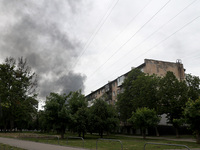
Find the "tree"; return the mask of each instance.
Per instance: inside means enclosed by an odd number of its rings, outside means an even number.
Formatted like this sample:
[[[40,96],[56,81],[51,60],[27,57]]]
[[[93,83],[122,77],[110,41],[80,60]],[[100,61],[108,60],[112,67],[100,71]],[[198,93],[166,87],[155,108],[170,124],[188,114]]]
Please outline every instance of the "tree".
[[[137,108],[146,107],[157,110],[157,102],[158,100],[156,94],[157,96],[158,78],[155,76],[150,76],[143,73],[136,69],[135,68],[127,78],[123,84],[124,92],[118,95],[118,100],[117,104],[120,114],[121,119],[124,121],[131,117],[133,111],[136,111]]]
[[[161,114],[167,114],[168,123],[170,123],[175,127],[176,131],[176,136],[179,137],[178,129],[180,125],[178,120],[182,118],[182,113],[186,103],[188,99],[188,97],[187,93],[188,89],[186,84],[185,81],[179,81],[172,72],[167,72],[166,76],[160,79],[159,86],[158,94],[159,102],[159,110]]]
[[[80,138],[82,132],[82,136],[84,139],[85,134],[87,131],[88,125],[88,121],[89,111],[87,107],[82,107],[80,108],[79,108],[75,114],[73,116],[73,125],[74,125],[73,129],[78,132]]]
[[[100,99],[97,99],[94,103],[94,104],[90,109],[90,118],[89,122],[93,129],[93,131],[98,131],[98,132],[102,139],[103,135],[103,132],[106,131],[107,133],[111,131],[115,130],[119,123],[118,117],[116,111],[113,106],[108,104],[104,101]]]
[[[140,75],[144,75],[145,74],[141,72],[141,71],[137,69],[133,69],[128,75],[126,79],[125,78],[123,85],[122,83],[123,91],[123,92],[118,95],[117,100],[118,98],[117,104],[117,108],[120,114],[120,119],[124,122],[126,122],[131,116],[133,110],[134,104],[132,102],[133,98],[132,91],[133,93],[132,87],[134,80],[136,80]]]
[[[52,125],[48,123],[48,119],[46,118],[49,116],[46,115],[44,110],[41,110],[37,112],[38,122],[38,127],[41,131],[42,132],[49,132],[52,127]]]
[[[83,107],[87,107],[87,102],[84,95],[82,95],[80,91],[75,91],[77,92],[71,92],[69,95],[68,102],[70,109],[71,113],[74,114],[77,112],[79,108]]]
[[[131,90],[132,91],[131,94],[132,99],[131,101],[133,105],[133,107],[132,111],[136,111],[137,108],[147,107],[151,109],[153,109],[153,108],[157,110],[157,101],[158,101],[156,96],[157,92],[158,82],[158,78],[156,76],[152,76],[141,74],[143,75],[138,76],[138,78],[137,79],[132,81]]]
[[[27,128],[37,111],[37,107],[38,103],[36,99],[37,94],[36,93],[37,81],[37,77],[35,73],[31,71],[31,69],[27,64],[27,63],[26,59],[20,58],[19,58],[17,62],[14,58],[10,57],[11,58],[6,58],[5,62],[2,64],[0,64],[0,118],[5,130],[9,127],[10,127],[10,129],[16,128],[21,129],[23,126],[23,128]]]
[[[195,100],[199,98],[200,94],[200,80],[198,76],[192,76],[191,74],[187,74],[186,77],[186,83],[188,87],[188,97],[193,100]]]
[[[128,119],[128,122],[132,123],[135,128],[140,128],[142,130],[142,134],[144,139],[146,138],[146,131],[149,127],[153,127],[157,126],[160,120],[160,119],[156,113],[157,112],[153,109],[151,109],[144,107],[143,108],[139,108],[135,111],[137,112],[133,112],[131,117],[132,118]]]
[[[194,101],[190,99],[186,104],[186,106],[184,110],[184,115],[186,122],[189,126],[190,128],[194,133],[195,135],[196,133],[196,140],[199,145],[200,143],[200,98],[198,98],[198,99]]]
[[[67,98],[68,100],[69,95],[66,96],[65,94],[50,93],[50,95],[45,99],[47,99],[46,104],[44,107],[46,109],[44,109],[47,122],[50,125],[52,125],[52,128],[57,131],[57,132],[61,134],[61,138],[64,138],[65,131],[68,124],[70,123],[71,117],[67,103]]]
[[[80,137],[82,132],[83,138],[87,130],[88,122],[88,113],[87,102],[84,95],[82,95],[80,91],[78,91],[70,93],[70,96],[68,101],[69,105],[70,112],[72,116],[72,121],[70,127],[73,131],[78,132],[78,133]]]

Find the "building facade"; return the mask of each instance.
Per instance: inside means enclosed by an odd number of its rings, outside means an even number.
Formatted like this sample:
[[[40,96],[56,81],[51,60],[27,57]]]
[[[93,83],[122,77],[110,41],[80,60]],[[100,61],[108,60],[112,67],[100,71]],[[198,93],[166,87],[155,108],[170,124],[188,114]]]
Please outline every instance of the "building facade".
[[[155,60],[149,59],[145,59],[143,64],[142,64],[137,67],[136,68],[141,70],[143,72],[147,74],[152,75],[154,74],[161,77],[164,77],[167,72],[169,71],[173,72],[176,77],[180,80],[184,80],[185,76],[185,70],[180,60],[178,60],[175,62],[170,62]],[[89,105],[90,106],[91,106],[94,100],[100,98],[100,97],[104,99],[107,103],[114,105],[117,101],[117,95],[122,92],[123,92],[123,88],[122,85],[125,79],[129,73],[130,71],[122,75],[116,79],[112,81],[109,81],[108,83],[96,90],[87,95],[86,98],[88,99]],[[136,69],[134,68],[132,68],[132,69]]]

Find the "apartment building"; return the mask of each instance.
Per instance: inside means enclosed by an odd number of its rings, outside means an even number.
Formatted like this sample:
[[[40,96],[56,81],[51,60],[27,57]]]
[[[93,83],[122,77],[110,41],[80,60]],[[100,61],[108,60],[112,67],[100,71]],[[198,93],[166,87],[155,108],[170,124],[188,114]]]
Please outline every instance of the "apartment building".
[[[170,62],[155,60],[149,59],[145,59],[143,64],[142,64],[135,68],[142,70],[141,71],[143,72],[150,75],[156,74],[157,76],[164,77],[168,70],[169,71],[173,72],[177,78],[177,79],[182,80],[185,78],[185,70],[183,67],[183,63],[182,65],[181,60],[177,60],[176,62]],[[109,81],[108,83],[96,90],[87,95],[86,98],[88,99],[89,105],[90,106],[91,106],[93,101],[101,97],[104,98],[105,101],[110,104],[115,104],[117,100],[117,95],[121,92],[123,92],[123,88],[122,85],[125,79],[130,71],[122,75],[116,79],[112,81]]]

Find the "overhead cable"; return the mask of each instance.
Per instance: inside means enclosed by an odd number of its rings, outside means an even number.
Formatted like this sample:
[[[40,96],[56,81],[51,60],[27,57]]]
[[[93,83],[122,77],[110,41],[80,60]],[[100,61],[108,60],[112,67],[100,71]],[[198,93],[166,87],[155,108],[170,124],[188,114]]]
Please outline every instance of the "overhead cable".
[[[90,75],[88,76],[91,77],[101,68],[115,55],[120,51],[118,50],[121,50],[129,41],[130,43],[130,40],[134,37],[135,37],[136,34],[140,32],[138,31],[141,31],[154,17],[163,9],[164,9],[171,0],[168,0],[167,3],[164,4],[152,17],[139,28],[128,40],[115,51],[104,63],[100,66]]]
[[[113,5],[111,9],[108,9],[108,10],[105,14],[103,18],[102,18],[95,31],[91,36],[85,45],[81,53],[78,57],[77,60],[76,60],[74,65],[73,68],[75,68],[80,59],[83,55],[87,49],[93,41],[99,31],[105,23],[108,18],[113,10],[116,6],[119,1],[120,0],[117,0],[114,5]]]
[[[118,62],[120,59],[125,57],[129,54],[135,49],[139,47],[141,45],[151,37],[156,34],[156,33],[167,25],[178,16],[189,7],[197,1],[198,0],[195,0],[193,1],[188,5],[185,7],[174,16],[166,22],[153,32],[147,37],[138,44],[133,48],[130,50],[124,55],[114,62],[116,62]],[[113,63],[111,66],[115,64],[116,63]]]
[[[151,2],[153,1],[151,0],[136,14],[125,26],[126,27],[122,27],[124,28],[111,40],[111,42],[106,45],[101,51],[103,51],[108,48],[111,44],[115,42],[116,40],[127,28],[137,17],[138,16],[142,13],[142,12],[150,3]]]
[[[123,69],[131,63],[139,58],[152,50],[157,47],[161,44],[167,40],[180,31],[185,28],[196,20],[200,18],[200,16],[199,16],[195,18],[190,21],[184,25],[174,32],[170,34],[170,35],[166,37],[162,40],[160,41],[149,49],[145,51],[145,52],[140,55],[135,59],[132,61],[131,61],[116,71],[114,72],[116,73]]]

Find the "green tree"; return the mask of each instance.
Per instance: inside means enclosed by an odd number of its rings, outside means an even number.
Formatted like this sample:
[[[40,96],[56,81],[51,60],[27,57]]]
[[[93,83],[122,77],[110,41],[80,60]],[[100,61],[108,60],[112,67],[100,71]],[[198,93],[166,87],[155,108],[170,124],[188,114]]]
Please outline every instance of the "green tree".
[[[128,119],[128,122],[132,123],[134,128],[140,128],[142,130],[142,134],[144,139],[146,138],[146,131],[149,127],[153,127],[157,126],[160,120],[160,116],[159,118],[158,115],[157,115],[155,110],[154,109],[150,109],[145,107],[141,108],[139,108],[135,111],[137,112],[133,112],[131,117],[132,118]]]
[[[188,87],[188,97],[193,100],[198,99],[200,95],[200,80],[198,76],[192,76],[191,74],[187,74],[185,79]]]
[[[178,129],[180,125],[179,121],[176,121],[182,118],[183,114],[183,110],[188,99],[188,94],[187,96],[188,89],[186,84],[185,81],[179,81],[175,76],[173,72],[167,72],[166,76],[160,79],[158,94],[159,102],[159,110],[161,114],[167,114],[168,123],[170,123],[175,127],[176,131],[176,136],[179,137]]]
[[[149,107],[147,108],[153,109],[153,108],[157,110],[157,101],[158,101],[156,96],[157,92],[158,82],[158,78],[156,76],[152,76],[141,74],[143,75],[138,76],[138,78],[137,79],[132,81],[131,89],[132,91],[130,97],[131,95],[132,99],[131,101],[133,105],[133,109],[131,110],[135,111],[138,108],[145,107]]]
[[[42,132],[46,132],[50,131],[50,130],[52,127],[52,125],[48,123],[48,118],[47,120],[48,116],[44,113],[46,112],[43,110],[41,110],[37,112],[38,122],[38,127],[41,131]]]
[[[133,111],[136,111],[137,108],[146,107],[157,110],[157,104],[158,100],[156,94],[157,96],[158,79],[155,75],[151,76],[147,75],[136,69],[135,68],[127,78],[123,84],[124,92],[118,95],[118,100],[117,104],[121,119],[124,121],[131,117]]]
[[[6,58],[5,62],[2,64],[0,64],[0,118],[5,130],[6,129],[8,128],[12,129],[17,127],[19,129],[24,128],[28,128],[29,125],[37,111],[37,107],[38,103],[36,99],[37,94],[36,93],[37,81],[37,77],[35,73],[31,71],[31,69],[27,64],[27,63],[26,59],[20,58],[19,58],[17,62],[14,58],[10,57],[11,58]]]
[[[87,102],[84,95],[82,95],[80,91],[77,91],[75,92],[70,93],[70,96],[68,101],[69,105],[70,112],[72,116],[72,121],[70,127],[73,131],[78,132],[78,133],[80,137],[82,132],[83,138],[87,130],[88,120],[88,113]]]
[[[75,91],[77,92],[71,92],[69,95],[68,102],[70,109],[71,113],[74,114],[77,112],[79,108],[83,107],[87,107],[87,102],[84,95],[82,95],[80,91]]]
[[[116,110],[115,109],[113,106],[108,104],[104,101],[100,99],[97,99],[94,103],[92,107],[90,109],[90,120],[89,120],[91,127],[94,130],[92,131],[97,131],[101,137],[101,138],[103,137],[103,133],[104,131],[108,133],[108,132],[113,131],[116,129],[119,124],[119,121]]]
[[[194,133],[195,135],[196,133],[196,140],[199,145],[200,143],[200,98],[198,98],[198,99],[194,101],[190,99],[186,104],[186,106],[184,110],[184,115],[186,122],[189,126],[190,128]]]
[[[78,132],[80,138],[82,132],[82,136],[84,139],[85,134],[87,131],[88,127],[89,111],[87,107],[82,107],[80,108],[79,108],[75,114],[73,116],[73,125],[74,125],[73,129],[77,132]]]
[[[132,88],[134,80],[136,80],[140,75],[144,75],[145,74],[141,72],[141,71],[137,69],[133,69],[128,75],[126,79],[125,78],[123,85],[122,83],[123,91],[123,92],[119,94],[118,94],[117,98],[118,100],[116,104],[117,104],[117,108],[120,114],[120,119],[124,122],[126,122],[131,116],[132,112],[134,108],[134,104],[132,103],[133,97],[132,92],[133,92]]]
[[[47,99],[46,104],[44,107],[45,115],[46,120],[49,125],[52,125],[52,128],[57,131],[57,132],[61,134],[61,138],[64,138],[65,131],[68,124],[70,123],[71,117],[68,106],[67,101],[69,95],[66,96],[65,94],[50,93],[50,95],[45,99]]]

